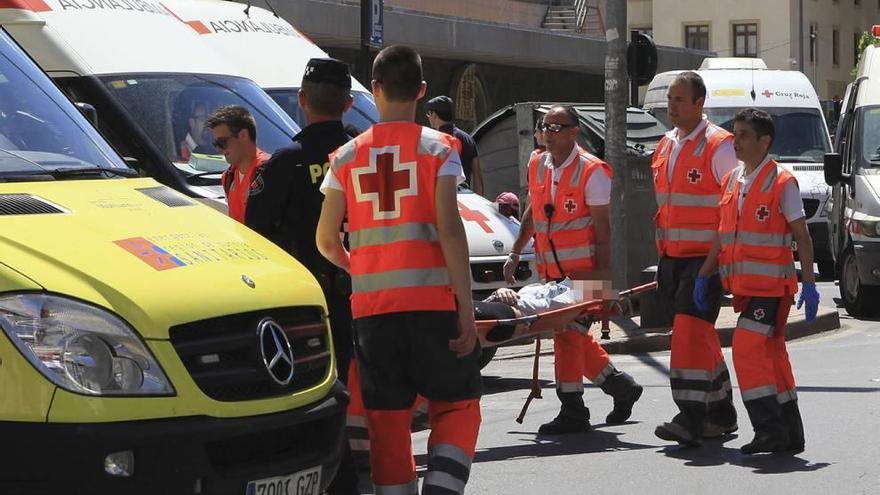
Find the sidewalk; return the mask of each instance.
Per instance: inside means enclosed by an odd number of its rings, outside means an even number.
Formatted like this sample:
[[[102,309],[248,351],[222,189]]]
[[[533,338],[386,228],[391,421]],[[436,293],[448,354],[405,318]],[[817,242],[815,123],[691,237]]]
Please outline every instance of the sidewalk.
[[[643,329],[639,327],[639,317],[632,318],[616,317],[610,323],[611,330],[610,339],[599,341],[609,354],[626,354],[643,353],[670,350],[671,328],[657,328]],[[786,328],[786,340],[788,341],[840,328],[839,314],[836,308],[820,306],[816,320],[810,323],[806,323],[803,309],[799,310],[793,307]],[[730,306],[722,306],[716,325],[722,347],[730,347],[737,317]],[[493,360],[503,360],[534,356],[534,343],[526,344],[500,347]],[[545,339],[542,343],[542,355],[553,354],[553,339]],[[597,339],[601,335],[599,324],[594,324],[590,330]]]

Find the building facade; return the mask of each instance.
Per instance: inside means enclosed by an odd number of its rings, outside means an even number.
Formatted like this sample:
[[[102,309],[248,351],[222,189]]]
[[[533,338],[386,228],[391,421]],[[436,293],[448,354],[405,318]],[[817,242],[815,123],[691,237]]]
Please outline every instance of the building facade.
[[[832,99],[842,97],[846,86],[852,79],[851,72],[857,60],[857,46],[862,33],[870,30],[872,23],[880,23],[880,0],[628,0],[628,24],[630,28],[651,32],[658,44],[713,51],[720,57],[761,57],[771,69],[800,70],[810,79],[821,99]]]

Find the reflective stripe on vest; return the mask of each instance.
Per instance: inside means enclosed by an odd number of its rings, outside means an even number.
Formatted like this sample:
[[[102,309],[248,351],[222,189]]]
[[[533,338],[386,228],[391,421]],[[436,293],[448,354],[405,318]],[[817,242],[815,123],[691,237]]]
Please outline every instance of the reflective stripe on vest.
[[[657,229],[656,234],[658,240],[673,241],[713,242],[717,232],[716,230],[701,230],[679,229]]]
[[[776,278],[786,278],[795,275],[796,271],[793,263],[783,265],[768,263],[764,263],[753,261],[743,261],[731,264],[727,264],[719,266],[719,271],[722,277],[728,277],[734,275],[755,275]]]
[[[421,269],[406,269],[389,271],[377,273],[352,275],[352,286],[353,292],[372,292],[390,289],[449,285],[450,281],[448,270],[444,268]]]
[[[720,200],[720,195],[716,194],[701,195],[680,193],[656,193],[658,206],[668,203],[673,206],[696,207],[717,207]]]
[[[719,235],[722,246],[732,244],[736,241],[742,244],[765,247],[791,247],[793,240],[791,233],[779,234],[771,234],[751,232],[740,232],[736,233],[726,232]]]
[[[439,237],[436,226],[432,224],[424,223],[411,222],[402,224],[389,226],[369,228],[363,229],[350,233],[349,238],[350,246],[352,250],[363,247],[384,245],[395,242],[408,241],[439,241]]]
[[[583,217],[568,222],[562,221],[554,221],[550,223],[550,232],[558,232],[566,230],[572,230],[583,229],[593,226],[592,217]],[[546,221],[534,221],[535,231],[539,232],[546,233],[548,225]]]

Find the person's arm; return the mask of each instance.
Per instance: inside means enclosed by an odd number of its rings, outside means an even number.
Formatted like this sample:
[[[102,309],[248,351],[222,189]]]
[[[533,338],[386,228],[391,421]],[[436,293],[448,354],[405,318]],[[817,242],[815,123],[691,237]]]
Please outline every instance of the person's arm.
[[[460,357],[466,356],[472,352],[476,343],[476,330],[474,320],[469,263],[469,253],[466,235],[457,206],[457,176],[442,175],[437,178],[435,201],[438,235],[457,303],[459,330],[459,337],[450,341],[449,348]]]
[[[506,261],[503,266],[503,274],[507,283],[510,284],[515,284],[515,275],[516,269],[519,263],[522,251],[528,242],[535,233],[535,228],[530,205],[527,205],[520,224],[520,229]]]
[[[708,277],[713,274],[718,270],[718,258],[720,251],[720,238],[716,232],[714,240],[707,257],[700,269],[698,275],[700,277]]]
[[[798,255],[801,266],[802,281],[814,283],[815,279],[813,268],[814,259],[813,246],[812,241],[806,223],[805,218],[802,217],[788,223],[794,240],[796,242]]]
[[[346,202],[344,192],[336,189],[326,189],[316,234],[316,242],[318,249],[323,256],[335,265],[350,273],[350,254],[345,248],[339,234],[346,214]]]
[[[482,197],[484,190],[482,174],[481,173],[480,162],[479,158],[475,156],[472,161],[471,171],[471,175],[473,183],[473,191]]]
[[[738,166],[738,161],[735,152],[732,139],[729,139],[722,142],[716,150],[712,157],[712,172],[717,184],[721,185],[726,175],[732,170]]]

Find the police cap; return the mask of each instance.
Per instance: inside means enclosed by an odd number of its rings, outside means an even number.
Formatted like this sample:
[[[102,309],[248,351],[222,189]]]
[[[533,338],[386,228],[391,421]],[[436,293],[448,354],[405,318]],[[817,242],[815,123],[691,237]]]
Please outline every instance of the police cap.
[[[311,58],[307,64],[303,78],[303,82],[308,81],[316,83],[327,83],[345,89],[351,89],[351,77],[348,65],[341,61],[331,58]]]

